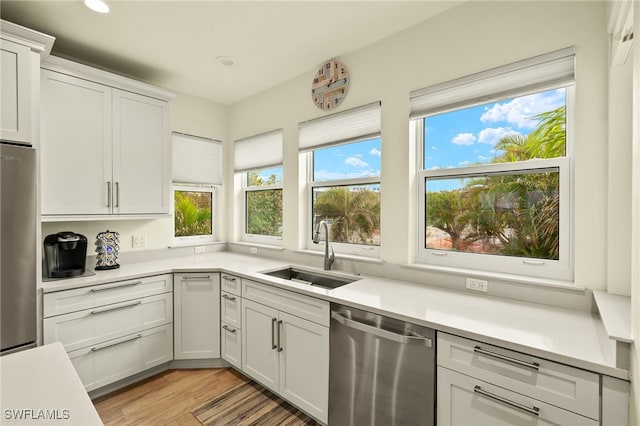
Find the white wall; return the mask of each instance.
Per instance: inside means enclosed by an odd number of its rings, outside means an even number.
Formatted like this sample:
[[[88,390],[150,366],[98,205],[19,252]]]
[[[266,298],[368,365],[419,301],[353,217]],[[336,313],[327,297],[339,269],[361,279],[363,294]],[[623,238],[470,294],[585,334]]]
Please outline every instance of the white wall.
[[[608,188],[612,186],[629,189],[629,183],[616,174],[608,174],[607,78],[608,74],[606,15],[603,2],[470,2],[370,46],[339,58],[348,68],[351,78],[349,92],[339,111],[378,100],[382,100],[382,194],[381,207],[382,259],[399,265],[413,260],[416,206],[415,169],[415,147],[409,146],[408,123],[410,91],[569,46],[576,46],[576,121],[573,152],[575,163],[575,282],[590,289],[606,289],[607,268],[629,268],[629,258],[608,258],[607,238]],[[282,127],[284,131],[284,247],[293,251],[301,247],[304,212],[299,206],[306,200],[298,185],[297,123],[323,115],[311,102],[310,87],[315,70],[310,70],[307,74],[232,106],[230,110],[230,140]],[[229,196],[226,216],[235,218],[234,206]],[[628,295],[629,289],[621,282],[618,292]],[[228,171],[227,181],[232,183],[232,172]],[[620,182],[608,182],[608,176]]]
[[[120,252],[166,248],[171,244],[173,228],[173,219],[169,217],[162,219],[148,220],[117,220],[49,223],[42,223],[42,239],[47,235],[61,231],[70,230],[85,235],[89,241],[88,251],[92,250],[96,235],[108,229],[120,232]],[[227,140],[227,108],[198,97],[185,94],[178,94],[171,103],[170,117],[170,130],[203,137],[221,140]],[[146,238],[146,247],[133,249],[132,244],[132,238],[133,234],[144,234]],[[224,223],[224,215],[219,220],[218,225],[222,231],[222,238],[226,237]],[[220,198],[224,198],[224,192]],[[88,256],[94,254],[89,252]]]

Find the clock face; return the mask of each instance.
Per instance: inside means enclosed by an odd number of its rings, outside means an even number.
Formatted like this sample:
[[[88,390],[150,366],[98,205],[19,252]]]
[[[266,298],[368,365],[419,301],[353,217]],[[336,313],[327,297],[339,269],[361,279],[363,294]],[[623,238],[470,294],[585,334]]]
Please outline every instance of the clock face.
[[[340,62],[335,60],[331,60],[322,65],[318,70],[316,75],[313,80],[311,93],[314,104],[319,108],[326,111],[334,109],[338,106],[345,96],[349,85],[349,77],[345,66]]]

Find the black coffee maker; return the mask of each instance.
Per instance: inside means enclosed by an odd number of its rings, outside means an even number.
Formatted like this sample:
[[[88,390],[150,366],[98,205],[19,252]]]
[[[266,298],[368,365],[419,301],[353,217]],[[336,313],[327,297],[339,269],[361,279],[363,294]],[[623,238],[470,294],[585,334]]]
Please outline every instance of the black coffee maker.
[[[67,278],[82,275],[85,271],[87,244],[87,238],[83,235],[68,231],[65,231],[55,234],[48,235],[44,240],[45,270],[47,278]]]

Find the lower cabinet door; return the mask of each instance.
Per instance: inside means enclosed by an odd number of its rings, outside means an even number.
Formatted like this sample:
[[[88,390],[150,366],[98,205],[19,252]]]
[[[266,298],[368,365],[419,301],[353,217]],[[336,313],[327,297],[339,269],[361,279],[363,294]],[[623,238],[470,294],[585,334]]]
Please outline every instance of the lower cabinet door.
[[[438,367],[437,380],[437,424],[441,426],[450,425],[497,426],[508,426],[525,424],[529,426],[555,425],[578,426],[597,426],[599,422],[508,390],[442,367]]]
[[[187,273],[174,275],[174,322],[175,344],[174,355],[176,360],[185,359],[214,359],[220,357],[220,280],[219,273]]]
[[[87,391],[93,390],[158,365],[171,361],[173,357],[173,330],[172,323],[164,326],[146,330],[136,334],[129,335],[68,353],[73,364]]]
[[[240,370],[242,367],[241,359],[242,335],[242,330],[238,328],[225,323],[223,323],[221,329],[221,358],[222,358]]]
[[[243,298],[242,303],[242,371],[262,384],[275,392],[279,392],[278,385],[278,369],[277,332],[278,310]]]
[[[279,380],[280,394],[294,404],[325,424],[328,420],[329,342],[329,328],[279,311],[278,332],[280,336],[278,350],[280,355],[279,364]]]

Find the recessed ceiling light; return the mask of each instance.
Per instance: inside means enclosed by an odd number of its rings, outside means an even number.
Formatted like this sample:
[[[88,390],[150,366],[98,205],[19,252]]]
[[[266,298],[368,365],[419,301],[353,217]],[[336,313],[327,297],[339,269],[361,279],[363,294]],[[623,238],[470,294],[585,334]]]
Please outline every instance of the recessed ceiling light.
[[[100,0],[84,0],[84,4],[90,9],[96,12],[101,13],[108,13],[110,9],[109,8],[109,7],[104,1]]]
[[[220,64],[226,66],[232,66],[236,64],[237,63],[237,59],[229,56],[219,56],[215,58],[215,61]]]

